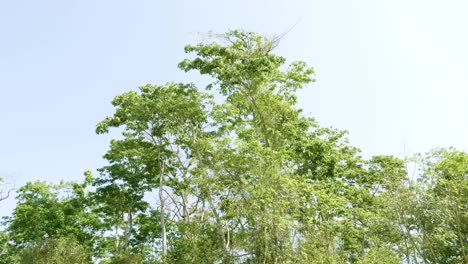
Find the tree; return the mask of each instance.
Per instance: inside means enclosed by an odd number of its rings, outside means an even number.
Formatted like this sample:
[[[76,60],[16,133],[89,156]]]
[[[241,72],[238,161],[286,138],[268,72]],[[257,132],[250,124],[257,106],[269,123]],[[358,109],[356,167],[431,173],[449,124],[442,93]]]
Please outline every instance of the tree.
[[[299,116],[300,111],[293,106],[296,102],[295,91],[313,80],[313,70],[301,62],[292,63],[287,71],[280,70],[285,63],[284,58],[270,53],[273,43],[268,39],[252,33],[240,31],[232,31],[219,36],[224,45],[215,42],[185,47],[186,52],[195,53],[196,57],[178,64],[184,71],[197,70],[202,74],[208,74],[215,80],[208,85],[207,89],[217,89],[225,99],[224,103],[216,105],[212,113],[216,136],[213,140],[211,153],[204,160],[208,168],[208,175],[212,175],[205,186],[209,206],[217,223],[223,249],[225,262],[231,261],[241,253],[257,262],[275,263],[289,257],[293,248],[289,235],[294,227],[294,220],[291,216],[298,207],[298,188],[303,180],[295,175],[293,169],[281,165],[290,162],[290,141],[295,134],[307,129],[307,120]]]
[[[420,171],[420,177],[419,179],[420,187],[417,194],[417,205],[414,218],[417,229],[421,257],[427,261],[433,262],[456,263],[468,263],[467,249],[468,219],[468,154],[451,148],[449,149],[436,149],[423,155],[422,153],[416,157]]]
[[[142,173],[129,175],[120,174],[121,179],[128,184],[131,180],[138,185],[142,184],[152,188],[158,188],[160,225],[161,232],[162,260],[167,256],[167,241],[166,196],[174,200],[174,206],[179,206],[173,196],[179,194],[182,201],[182,211],[178,210],[179,216],[187,218],[188,213],[186,188],[189,184],[187,174],[192,165],[190,160],[185,159],[191,155],[191,148],[195,144],[194,140],[201,134],[201,129],[206,120],[204,101],[207,97],[190,84],[180,84],[170,83],[164,86],[147,85],[140,88],[140,93],[132,91],[118,96],[114,99],[113,104],[117,109],[113,116],[107,118],[98,124],[96,133],[106,133],[110,127],[124,127],[123,138],[121,142],[114,141],[114,145],[120,144],[122,152],[120,158],[130,161],[135,158],[140,160],[140,164],[134,164],[134,168],[138,167],[143,168]],[[109,161],[114,162],[108,153]]]
[[[218,102],[208,101],[213,96],[198,91],[193,84],[169,84],[162,86],[149,85],[141,87],[139,92],[132,91],[118,96],[112,101],[117,111],[98,125],[97,133],[106,133],[110,127],[123,127],[123,139],[113,141],[106,157],[111,164],[104,169],[111,178],[107,186],[123,197],[129,190],[143,192],[158,191],[161,238],[161,259],[176,262],[198,261],[203,256],[200,252],[211,252],[204,258],[225,263],[243,262],[266,263],[309,262],[319,253],[335,261],[354,261],[372,246],[361,235],[369,229],[364,224],[365,214],[358,215],[361,206],[368,216],[375,208],[353,200],[353,195],[368,195],[358,181],[367,175],[363,160],[357,156],[359,150],[348,145],[344,131],[320,127],[314,119],[302,115],[297,103],[295,92],[313,81],[313,70],[303,62],[294,62],[285,68],[286,59],[271,52],[277,41],[253,33],[236,30],[216,36],[212,42],[186,46],[185,51],[195,55],[190,59],[185,60],[178,65],[184,71],[195,70],[210,76],[212,80],[206,88],[209,92],[216,91]],[[382,254],[386,249],[379,244],[372,254]],[[170,230],[171,244],[166,242]],[[129,200],[138,201],[141,195]],[[348,228],[349,223],[354,224],[354,228]]]
[[[96,221],[93,214],[89,214],[87,207],[86,195],[84,191],[87,182],[82,184],[72,183],[63,183],[56,185],[40,181],[26,183],[26,184],[17,190],[17,205],[13,212],[12,216],[6,218],[7,227],[6,234],[9,240],[1,257],[10,263],[15,258],[26,252],[33,254],[46,251],[58,249],[54,246],[62,247],[60,250],[65,250],[62,246],[63,239],[77,243],[83,246],[85,251],[93,248],[96,229],[92,226]],[[89,261],[92,255],[87,255]]]
[[[184,47],[189,57],[178,65],[184,71],[195,71],[210,78],[204,90],[194,84],[170,83],[163,85],[145,85],[136,90],[117,95],[112,102],[115,112],[97,124],[96,133],[101,134],[115,128],[122,132],[120,137],[112,140],[104,158],[107,163],[99,169],[96,178],[87,170],[84,183],[68,183],[52,184],[40,181],[27,184],[18,189],[18,203],[12,215],[5,220],[6,229],[0,232],[0,263],[113,263],[407,263],[468,263],[467,254],[468,154],[454,149],[439,149],[413,157],[419,169],[415,180],[408,176],[407,161],[392,156],[378,155],[368,160],[362,158],[359,150],[348,143],[346,131],[322,127],[314,118],[305,116],[297,105],[296,92],[314,82],[314,71],[303,62],[286,63],[286,59],[273,53],[280,38],[267,38],[251,32],[233,30],[224,34],[210,35],[209,41]]]

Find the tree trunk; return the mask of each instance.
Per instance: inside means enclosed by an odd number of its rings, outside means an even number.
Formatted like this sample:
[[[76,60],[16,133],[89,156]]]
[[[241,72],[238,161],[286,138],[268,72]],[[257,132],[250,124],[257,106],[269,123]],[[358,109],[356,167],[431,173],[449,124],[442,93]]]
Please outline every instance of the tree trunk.
[[[128,220],[127,226],[125,232],[125,241],[123,247],[123,248],[125,251],[128,247],[131,234],[131,232],[133,228],[133,218],[132,214],[131,209],[128,209],[127,216],[128,217],[127,222]]]
[[[164,261],[167,254],[167,236],[165,224],[165,211],[164,213],[165,204],[163,196],[164,178],[164,164],[161,164],[160,175],[160,180],[159,178],[160,183],[159,190],[160,210],[160,223],[162,235],[162,255],[163,261]]]

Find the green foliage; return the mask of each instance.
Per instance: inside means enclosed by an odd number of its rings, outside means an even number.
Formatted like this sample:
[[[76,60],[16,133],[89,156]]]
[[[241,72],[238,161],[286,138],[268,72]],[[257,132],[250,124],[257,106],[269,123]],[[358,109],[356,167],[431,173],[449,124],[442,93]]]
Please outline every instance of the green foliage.
[[[17,199],[18,203],[11,217],[7,218],[9,235],[15,242],[17,246],[21,247],[48,238],[56,238],[68,236],[73,237],[84,243],[92,236],[84,230],[87,226],[89,219],[85,211],[86,202],[82,192],[82,186],[74,183],[54,185],[39,181],[28,183],[17,190]]]
[[[47,239],[38,243],[36,243],[25,248],[19,253],[18,263],[25,264],[61,264],[65,263],[70,264],[81,264],[92,263],[90,256],[92,254],[89,249],[85,248],[74,240],[62,237],[58,239]]]
[[[419,155],[416,159],[419,164],[421,175],[419,180],[420,186],[418,193],[418,201],[416,209],[417,218],[415,217],[421,253],[425,259],[432,262],[459,263],[468,262],[467,242],[468,226],[468,154],[454,149],[437,149],[423,155]]]
[[[191,57],[178,64],[183,71],[196,71],[211,78],[204,93],[193,84],[171,83],[164,85],[146,85],[115,97],[112,103],[116,111],[97,125],[96,132],[103,135],[113,128],[119,128],[123,136],[112,140],[104,158],[107,162],[95,177],[89,172],[85,172],[85,182],[54,185],[43,182],[29,183],[18,189],[18,204],[12,215],[6,219],[6,229],[0,233],[0,263],[60,263],[86,263],[92,260],[102,263],[467,263],[468,203],[468,154],[454,149],[439,149],[414,157],[419,170],[415,178],[409,177],[406,169],[407,161],[391,156],[376,156],[366,160],[359,156],[360,150],[350,145],[346,137],[347,131],[321,127],[313,118],[305,116],[297,105],[296,92],[314,81],[314,70],[302,62],[286,63],[286,59],[272,53],[280,38],[266,38],[254,33],[234,29],[224,34],[211,36],[210,41],[184,47]]]
[[[143,263],[142,257],[137,255],[133,255],[126,253],[128,254],[124,254],[116,256],[115,256],[108,261],[104,261],[103,264],[138,264]]]
[[[30,182],[21,187],[17,191],[17,206],[14,210],[12,216],[6,218],[7,229],[5,231],[8,238],[8,242],[4,244],[3,250],[0,254],[2,260],[14,259],[24,255],[24,257],[31,256],[37,254],[46,257],[49,251],[53,254],[59,254],[67,248],[62,247],[68,242],[78,244],[84,248],[89,249],[93,248],[97,228],[93,227],[97,220],[94,215],[88,214],[89,210],[89,205],[88,198],[84,190],[86,184],[70,183],[63,183],[55,185],[40,181]],[[80,255],[80,252],[71,253]]]
[[[219,247],[220,242],[221,242],[215,225],[204,223],[195,222],[191,223],[183,223],[178,223],[177,228],[169,238],[171,251],[169,252],[168,261],[170,263],[214,263],[223,257],[223,252]]]

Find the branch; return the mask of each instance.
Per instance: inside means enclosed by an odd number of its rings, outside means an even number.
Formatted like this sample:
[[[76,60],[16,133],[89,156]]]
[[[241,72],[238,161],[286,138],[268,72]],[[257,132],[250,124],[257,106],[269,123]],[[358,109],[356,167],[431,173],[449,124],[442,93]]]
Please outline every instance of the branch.
[[[15,190],[13,189],[15,188],[10,188],[12,189],[9,189],[6,196],[5,197],[1,196],[0,197],[0,201],[2,201],[8,198],[9,198],[11,191]],[[0,194],[3,194],[3,190],[1,193],[0,191]]]
[[[177,212],[180,218],[181,217],[182,219],[183,215],[180,212],[179,206],[177,205],[177,201],[175,199],[167,190],[163,188],[163,190],[167,195],[173,203],[175,205]]]

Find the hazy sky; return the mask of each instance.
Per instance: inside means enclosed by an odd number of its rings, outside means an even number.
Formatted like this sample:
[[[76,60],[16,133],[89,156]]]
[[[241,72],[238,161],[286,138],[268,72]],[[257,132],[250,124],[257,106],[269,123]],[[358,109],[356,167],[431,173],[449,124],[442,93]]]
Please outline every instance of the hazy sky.
[[[80,0],[0,1],[0,175],[20,186],[27,181],[40,179],[56,182],[61,179],[82,181],[83,170],[96,169],[104,164],[101,158],[107,148],[110,137],[94,135],[95,124],[113,111],[110,102],[115,95],[147,83],[164,83],[168,81],[199,81],[198,75],[186,75],[177,69],[177,63],[184,58],[183,45],[197,41],[196,33],[241,28],[269,35],[281,34],[300,21],[284,38],[276,52],[292,60],[304,60],[316,69],[316,82],[300,93],[300,103],[306,113],[315,116],[322,125],[349,130],[351,143],[362,149],[365,157],[377,154],[392,154],[402,157],[405,149],[407,154],[425,151],[438,146],[451,146],[468,150],[468,91],[468,0],[374,0],[232,1]],[[14,199],[0,202],[0,215],[8,214],[14,206]]]

